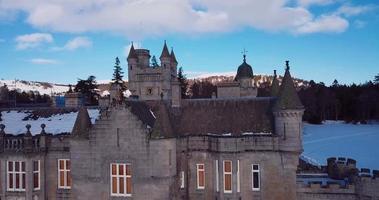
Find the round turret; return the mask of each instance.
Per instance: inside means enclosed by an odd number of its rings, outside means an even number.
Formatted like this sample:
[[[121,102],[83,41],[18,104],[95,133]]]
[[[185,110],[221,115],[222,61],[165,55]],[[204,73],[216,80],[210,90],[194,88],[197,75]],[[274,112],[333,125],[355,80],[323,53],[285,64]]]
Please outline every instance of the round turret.
[[[236,81],[238,81],[242,79],[252,79],[253,77],[253,72],[252,68],[246,61],[246,55],[244,55],[244,59],[242,64],[238,67],[237,74],[235,78]]]

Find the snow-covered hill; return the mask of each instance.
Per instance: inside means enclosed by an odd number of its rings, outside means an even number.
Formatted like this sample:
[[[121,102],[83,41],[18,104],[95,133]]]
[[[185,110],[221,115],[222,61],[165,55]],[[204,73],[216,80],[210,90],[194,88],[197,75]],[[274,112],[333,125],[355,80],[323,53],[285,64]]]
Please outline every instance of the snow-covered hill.
[[[69,86],[67,85],[43,82],[32,81],[14,80],[0,80],[0,87],[6,85],[8,85],[7,86],[9,90],[17,90],[21,92],[37,92],[42,95],[46,94],[47,95],[61,95],[67,91],[69,90]]]

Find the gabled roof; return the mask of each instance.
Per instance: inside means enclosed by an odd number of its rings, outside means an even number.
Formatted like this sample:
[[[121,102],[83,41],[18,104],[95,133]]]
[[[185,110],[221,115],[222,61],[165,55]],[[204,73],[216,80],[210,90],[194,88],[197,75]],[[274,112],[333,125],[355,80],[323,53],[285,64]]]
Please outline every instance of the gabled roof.
[[[164,43],[163,49],[161,54],[160,59],[165,58],[170,58],[171,57],[168,49],[166,44],[166,40]]]
[[[279,93],[280,87],[279,82],[277,78],[276,70],[274,70],[274,75],[271,86],[270,92],[270,96],[273,97],[277,97]]]
[[[279,91],[278,98],[274,106],[274,110],[299,109],[303,109],[304,107],[301,102],[298,95],[294,85],[293,80],[290,74],[289,67],[289,61],[286,61],[286,69],[285,74],[283,78],[281,86]]]
[[[75,135],[79,135],[87,132],[92,125],[87,109],[85,107],[81,107],[77,116],[74,126],[72,130],[72,134]]]
[[[132,43],[129,53],[127,59],[134,58],[138,58],[137,55],[137,54],[134,47],[133,43]]]

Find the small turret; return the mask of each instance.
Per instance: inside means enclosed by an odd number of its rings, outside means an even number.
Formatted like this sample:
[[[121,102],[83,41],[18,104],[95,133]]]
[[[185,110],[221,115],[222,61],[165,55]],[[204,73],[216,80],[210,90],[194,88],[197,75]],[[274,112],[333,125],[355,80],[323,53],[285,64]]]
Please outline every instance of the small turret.
[[[274,70],[274,74],[271,86],[270,95],[272,97],[277,97],[279,93],[280,88],[278,79],[277,78],[276,70]]]
[[[302,118],[304,110],[296,91],[292,78],[289,71],[289,61],[286,61],[286,67],[285,72],[275,104],[273,108],[273,112],[275,119],[275,133],[281,138],[280,142],[280,146],[281,150],[287,151],[291,151],[296,152],[300,154],[303,150],[302,145]]]
[[[81,107],[79,110],[74,126],[72,132],[73,135],[86,135],[89,129],[92,125],[87,109],[85,107]]]
[[[171,59],[171,61],[177,65],[178,63],[176,57],[174,53],[173,49],[172,47],[170,55]]]
[[[169,70],[171,66],[171,62],[172,58],[167,47],[166,41],[165,40],[162,52],[160,57],[161,65],[164,68],[168,68]]]
[[[132,44],[127,58],[128,60],[131,59],[137,59],[137,57],[138,59],[137,54],[134,47],[133,42]]]

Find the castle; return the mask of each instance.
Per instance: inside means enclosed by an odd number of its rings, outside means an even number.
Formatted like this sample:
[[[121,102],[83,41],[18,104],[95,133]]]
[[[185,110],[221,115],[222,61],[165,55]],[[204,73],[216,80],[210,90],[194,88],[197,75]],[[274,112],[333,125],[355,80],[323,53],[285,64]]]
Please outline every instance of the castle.
[[[105,105],[89,109],[82,107],[78,110],[72,109],[39,109],[24,111],[2,111],[0,131],[0,199],[132,199],[138,200],[195,199],[212,199],[309,200],[318,199],[347,200],[379,199],[379,183],[377,170],[372,176],[367,170],[358,173],[353,160],[330,158],[327,167],[317,168],[307,163],[299,164],[299,158],[302,151],[302,117],[304,109],[297,95],[290,73],[289,61],[286,63],[284,76],[281,85],[275,78],[272,84],[271,97],[256,97],[256,89],[249,79],[253,75],[251,66],[247,64],[246,57],[238,70],[235,81],[228,86],[220,85],[218,91],[223,95],[210,99],[181,99],[180,88],[177,79],[177,61],[173,51],[169,52],[166,43],[160,57],[161,65],[151,67],[149,63],[150,56],[148,50],[131,48],[128,58],[129,88],[134,97],[116,105]],[[40,131],[35,126],[39,119],[43,121]],[[20,126],[24,123],[35,123],[26,125],[26,129]],[[68,124],[73,116],[72,125]],[[22,120],[16,121],[18,115]]]

